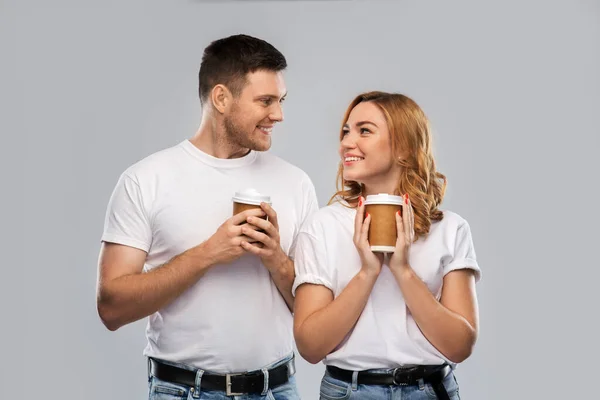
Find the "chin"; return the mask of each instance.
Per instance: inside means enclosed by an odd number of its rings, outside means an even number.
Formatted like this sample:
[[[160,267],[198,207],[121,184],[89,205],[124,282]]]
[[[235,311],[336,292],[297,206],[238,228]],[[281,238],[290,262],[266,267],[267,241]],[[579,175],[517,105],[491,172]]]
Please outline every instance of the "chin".
[[[360,175],[356,174],[343,174],[343,179],[347,181],[354,181],[360,183],[362,183],[362,180]]]
[[[256,143],[252,143],[252,146],[250,146],[251,150],[258,151],[266,151],[270,149],[271,145],[271,141],[269,140],[268,142]]]

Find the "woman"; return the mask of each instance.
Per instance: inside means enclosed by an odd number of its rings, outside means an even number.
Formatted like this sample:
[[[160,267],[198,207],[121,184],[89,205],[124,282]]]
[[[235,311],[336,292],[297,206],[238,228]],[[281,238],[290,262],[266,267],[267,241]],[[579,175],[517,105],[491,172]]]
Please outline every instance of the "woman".
[[[359,96],[348,107],[341,133],[338,191],[327,206],[316,213],[305,223],[298,237],[295,254],[296,279],[293,288],[295,296],[294,333],[299,353],[312,364],[323,360],[327,367],[321,383],[320,396],[326,400],[353,399],[459,399],[458,386],[452,370],[471,354],[478,332],[478,310],[474,287],[480,276],[468,223],[454,212],[438,210],[444,194],[447,179],[436,170],[431,148],[431,135],[427,118],[416,103],[404,95],[370,91]],[[403,195],[402,216],[396,214],[397,240],[394,252],[385,256],[371,251],[368,241],[369,216],[365,212],[365,196],[380,193]]]

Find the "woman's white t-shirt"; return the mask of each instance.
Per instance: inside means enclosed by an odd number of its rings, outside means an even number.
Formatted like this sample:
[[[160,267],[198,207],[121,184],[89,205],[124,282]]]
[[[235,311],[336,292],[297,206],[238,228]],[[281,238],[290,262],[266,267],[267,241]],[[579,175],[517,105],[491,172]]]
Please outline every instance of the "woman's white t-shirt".
[[[361,370],[379,368],[392,368],[404,365],[437,365],[446,363],[456,366],[438,351],[425,337],[418,327],[406,305],[399,287],[388,266],[385,263],[364,309],[356,324],[343,341],[323,360],[324,364],[352,370]],[[323,285],[331,290],[336,299],[361,267],[360,259],[353,242],[355,210],[342,201],[323,208],[309,218],[300,230],[295,251],[295,268],[296,276],[292,292],[305,283]],[[474,270],[476,282],[480,279],[481,273],[477,263],[469,225],[462,217],[450,211],[443,211],[443,220],[432,223],[429,234],[411,245],[409,257],[410,265],[439,301],[441,297],[443,277],[453,270],[468,268]]]

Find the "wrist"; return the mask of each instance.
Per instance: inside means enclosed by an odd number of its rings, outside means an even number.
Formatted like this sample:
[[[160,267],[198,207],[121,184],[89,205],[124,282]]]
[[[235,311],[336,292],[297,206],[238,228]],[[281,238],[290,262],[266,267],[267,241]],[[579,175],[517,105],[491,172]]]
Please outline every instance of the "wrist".
[[[369,282],[373,281],[372,282],[376,281],[379,274],[374,270],[371,268],[365,267],[363,264],[363,266],[357,275],[362,280],[368,281]]]
[[[392,268],[390,268],[393,274],[399,280],[404,281],[412,279],[415,275],[415,273],[411,266],[407,263],[404,263],[399,265]]]
[[[217,263],[218,263],[218,260],[212,249],[209,242],[206,241],[184,252],[185,256],[189,257],[190,261],[194,266],[200,270],[204,270]]]
[[[278,273],[282,271],[287,271],[287,263],[289,260],[288,256],[284,252],[280,246],[275,254],[271,258],[268,262],[264,263],[267,268],[272,271]]]

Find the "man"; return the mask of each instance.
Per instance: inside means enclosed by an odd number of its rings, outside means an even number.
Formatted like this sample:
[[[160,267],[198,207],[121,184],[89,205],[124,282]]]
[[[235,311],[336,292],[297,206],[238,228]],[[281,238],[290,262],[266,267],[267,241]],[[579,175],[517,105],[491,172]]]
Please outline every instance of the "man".
[[[148,316],[146,355],[149,361],[150,399],[183,398],[232,399],[236,395],[246,395],[248,399],[298,399],[294,374],[291,310],[294,304],[291,289],[294,277],[294,265],[288,255],[292,254],[296,234],[305,218],[318,208],[314,187],[306,174],[283,160],[264,152],[270,148],[272,127],[283,120],[282,103],[287,93],[282,73],[287,65],[285,57],[268,42],[245,35],[236,35],[212,42],[204,51],[199,74],[199,90],[202,112],[200,127],[191,139],[149,156],[130,167],[121,176],[108,204],[99,263],[97,306],[102,321],[111,330]],[[250,188],[269,196],[272,206],[263,202],[259,208],[232,216],[232,198],[236,192]]]

